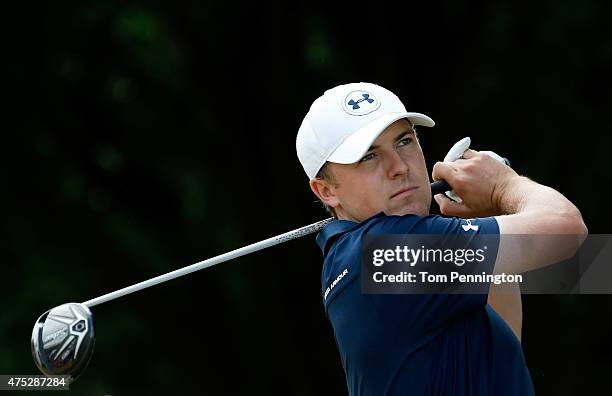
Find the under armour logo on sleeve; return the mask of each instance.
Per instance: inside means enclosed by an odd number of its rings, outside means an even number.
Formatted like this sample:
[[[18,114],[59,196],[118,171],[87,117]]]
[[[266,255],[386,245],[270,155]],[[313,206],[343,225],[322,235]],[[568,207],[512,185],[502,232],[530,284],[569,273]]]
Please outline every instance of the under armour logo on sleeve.
[[[473,226],[471,222],[475,219],[466,219],[464,220],[468,223],[464,225],[462,225],[463,230],[467,232],[468,230],[478,231],[479,227],[480,226],[474,225]]]

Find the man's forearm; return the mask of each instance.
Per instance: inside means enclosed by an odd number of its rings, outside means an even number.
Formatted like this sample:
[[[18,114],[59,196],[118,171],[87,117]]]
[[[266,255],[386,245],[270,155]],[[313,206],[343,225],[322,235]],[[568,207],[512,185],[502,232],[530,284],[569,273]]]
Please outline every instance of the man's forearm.
[[[552,188],[537,183],[526,177],[519,177],[517,176],[496,187],[493,192],[493,201],[498,203],[498,213],[503,214],[536,213],[539,215],[551,214],[556,218],[564,220],[561,231],[556,224],[550,226],[551,233],[557,233],[580,234],[584,227],[581,215],[576,206],[563,195]],[[540,225],[540,227],[547,225]]]
[[[524,177],[517,176],[509,180],[494,191],[494,202],[498,202],[498,210],[506,215],[496,217],[502,235],[495,272],[520,273],[561,261],[573,256],[588,232],[578,209],[566,198],[562,194],[551,188],[534,182]],[[511,236],[517,233],[524,236]]]

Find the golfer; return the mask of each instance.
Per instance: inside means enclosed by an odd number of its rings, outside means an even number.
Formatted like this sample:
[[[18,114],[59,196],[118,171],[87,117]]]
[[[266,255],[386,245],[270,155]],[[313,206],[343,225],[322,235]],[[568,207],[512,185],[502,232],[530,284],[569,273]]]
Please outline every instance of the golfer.
[[[456,202],[441,194],[434,197],[443,216],[430,216],[431,192],[424,156],[415,131],[416,126],[434,127],[434,121],[423,114],[408,112],[398,97],[382,87],[368,83],[355,83],[334,87],[314,101],[299,129],[296,142],[297,153],[314,193],[336,219],[326,226],[316,238],[324,257],[321,282],[325,312],[333,328],[350,395],[531,395],[534,391],[520,343],[522,316],[520,293],[517,284],[488,286],[488,294],[361,294],[361,237],[366,234],[574,234],[576,242],[555,250],[536,237],[528,254],[515,250],[501,238],[494,263],[494,273],[520,273],[546,265],[574,254],[587,230],[578,209],[559,192],[518,175],[509,167],[478,151],[467,150],[457,162],[434,164],[432,178],[445,180],[463,202]]]

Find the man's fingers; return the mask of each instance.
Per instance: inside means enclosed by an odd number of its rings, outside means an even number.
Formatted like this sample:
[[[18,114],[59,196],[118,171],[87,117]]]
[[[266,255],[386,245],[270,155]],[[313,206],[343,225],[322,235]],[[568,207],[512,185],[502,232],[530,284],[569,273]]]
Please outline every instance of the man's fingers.
[[[461,158],[465,159],[469,159],[474,157],[479,153],[476,151],[471,149],[467,149],[463,154]]]
[[[462,203],[458,203],[449,199],[442,194],[438,194],[433,197],[440,207],[440,212],[445,215],[455,216],[462,217],[470,217],[472,210]]]
[[[432,172],[432,177],[434,181],[442,179],[446,180],[448,182],[450,177],[456,170],[450,163],[444,162],[437,162],[434,166]]]

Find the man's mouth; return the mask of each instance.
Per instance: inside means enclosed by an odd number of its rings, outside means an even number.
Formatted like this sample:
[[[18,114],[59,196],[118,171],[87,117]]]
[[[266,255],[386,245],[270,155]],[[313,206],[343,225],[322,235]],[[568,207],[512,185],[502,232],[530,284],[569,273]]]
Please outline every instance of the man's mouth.
[[[416,190],[418,187],[419,186],[415,186],[411,187],[407,187],[400,190],[395,193],[390,197],[391,199],[395,198],[399,198],[404,197],[412,193],[412,191]]]

